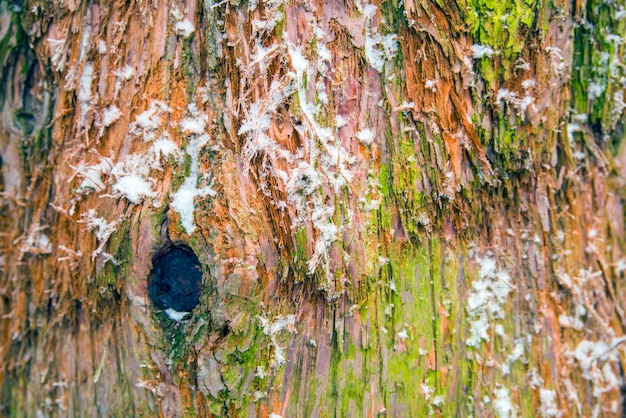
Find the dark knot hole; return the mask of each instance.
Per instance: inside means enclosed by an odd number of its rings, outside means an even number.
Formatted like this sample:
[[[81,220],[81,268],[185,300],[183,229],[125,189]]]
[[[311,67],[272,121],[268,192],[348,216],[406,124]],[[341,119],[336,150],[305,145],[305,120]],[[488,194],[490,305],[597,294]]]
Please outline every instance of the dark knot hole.
[[[150,299],[157,308],[165,310],[170,309],[180,312],[190,312],[199,304],[200,296],[203,290],[201,265],[196,255],[190,247],[183,245],[170,245],[158,251],[153,258],[153,267],[150,273],[149,292]]]

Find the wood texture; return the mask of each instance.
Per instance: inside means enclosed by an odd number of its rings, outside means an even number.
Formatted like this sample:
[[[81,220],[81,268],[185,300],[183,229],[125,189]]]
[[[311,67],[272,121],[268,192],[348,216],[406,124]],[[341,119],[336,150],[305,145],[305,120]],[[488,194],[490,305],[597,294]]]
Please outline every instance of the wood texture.
[[[398,416],[553,417],[624,416],[626,342],[624,230],[626,163],[624,144],[624,5],[619,2],[389,0],[379,3],[329,1],[41,1],[0,2],[1,122],[0,275],[0,414],[10,416]],[[203,265],[205,290],[190,319],[175,323],[150,303],[147,283],[153,255],[168,241],[191,246]],[[181,216],[176,199],[186,186],[195,194],[193,217]]]

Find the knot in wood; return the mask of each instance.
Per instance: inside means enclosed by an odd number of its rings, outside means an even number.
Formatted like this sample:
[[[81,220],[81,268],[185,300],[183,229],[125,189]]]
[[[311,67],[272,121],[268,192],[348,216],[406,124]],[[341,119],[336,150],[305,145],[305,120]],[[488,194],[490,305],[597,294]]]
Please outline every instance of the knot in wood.
[[[187,246],[178,245],[162,249],[153,257],[153,268],[150,275],[149,296],[156,307],[165,310],[170,309],[179,312],[190,312],[197,306],[203,289],[201,264],[193,251]]]

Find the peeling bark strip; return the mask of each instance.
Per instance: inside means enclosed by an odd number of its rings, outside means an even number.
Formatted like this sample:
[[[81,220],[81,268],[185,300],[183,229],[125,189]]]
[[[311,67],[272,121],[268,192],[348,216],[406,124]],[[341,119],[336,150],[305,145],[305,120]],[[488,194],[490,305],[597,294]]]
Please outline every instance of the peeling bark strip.
[[[294,2],[270,1],[0,1],[0,165],[0,356],[0,415],[15,416],[489,416],[508,417],[623,416],[626,301],[624,242],[626,151],[623,144],[625,6],[619,2],[475,1]]]

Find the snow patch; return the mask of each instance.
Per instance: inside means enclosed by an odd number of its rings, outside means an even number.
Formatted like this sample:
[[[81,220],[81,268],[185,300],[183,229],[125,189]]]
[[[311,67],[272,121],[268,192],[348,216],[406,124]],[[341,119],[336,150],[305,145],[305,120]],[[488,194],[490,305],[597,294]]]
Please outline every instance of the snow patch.
[[[537,368],[532,367],[527,373],[526,377],[530,386],[532,389],[536,389],[540,387],[544,384],[544,380],[543,379],[538,372]]]
[[[432,92],[436,92],[437,90],[438,80],[436,79],[426,79],[425,83],[424,85],[425,89],[431,90]]]
[[[79,122],[81,127],[84,127],[86,122],[86,117],[88,113],[91,108],[91,101],[92,97],[91,86],[93,75],[93,65],[91,62],[87,62],[84,67],[80,79],[80,83],[78,93],[78,100],[80,104],[80,117]]]
[[[517,341],[511,354],[510,354],[502,365],[502,373],[504,377],[509,374],[511,370],[511,365],[521,357],[523,356],[524,352],[524,347],[523,343],[520,339],[519,341]]]
[[[512,106],[517,111],[517,115],[523,120],[525,120],[525,114],[528,108],[534,108],[535,98],[530,95],[528,91],[530,89],[530,85],[524,88],[527,90],[524,96],[520,98],[518,93],[509,90],[504,88],[499,89],[496,96],[496,104],[501,105],[502,103],[506,103]]]
[[[477,59],[479,59],[485,57],[490,57],[495,54],[495,52],[492,47],[485,45],[475,44],[471,46],[472,54],[472,58]]]
[[[171,308],[169,308],[164,311],[170,319],[179,322],[186,316],[191,312],[180,312],[175,310]]]
[[[104,127],[108,127],[109,126],[119,119],[122,115],[122,113],[115,105],[105,108],[102,114],[102,123]]]
[[[557,395],[555,391],[543,388],[540,391],[540,405],[539,412],[543,418],[558,418],[562,416],[563,412],[558,408],[557,403]]]
[[[169,138],[169,134],[165,133],[153,145],[144,152],[139,154],[131,154],[127,156],[125,160],[119,162],[111,169],[110,174],[115,177],[116,181],[112,188],[116,192],[115,196],[120,196],[124,197],[134,204],[140,204],[144,199],[151,198],[155,198],[159,195],[152,188],[156,180],[150,176],[151,171],[158,171],[162,170],[161,158],[165,157],[177,151],[177,147]]]
[[[366,16],[365,33],[365,56],[370,66],[380,73],[382,72],[386,63],[391,62],[397,53],[398,45],[398,38],[396,34],[390,34],[383,37],[376,31],[376,26],[371,23],[372,19],[376,13],[377,6],[367,4],[363,10]]]
[[[125,65],[124,67],[120,69],[113,72],[113,74],[117,76],[120,80],[127,81],[131,79],[135,73],[134,69],[130,66],[129,65]]]
[[[50,254],[52,251],[52,244],[48,235],[43,232],[48,226],[43,226],[38,223],[34,223],[29,228],[28,234],[23,235],[13,242],[14,245],[21,241],[22,243],[20,250],[20,261],[25,253],[39,254]],[[0,261],[5,262],[2,258]]]
[[[98,53],[101,54],[106,54],[107,52],[107,46],[105,41],[103,40],[99,40],[98,43]]]
[[[264,314],[263,316],[259,315],[257,317],[261,323],[264,334],[270,337],[271,344],[273,348],[273,354],[272,363],[276,369],[280,368],[286,361],[284,348],[280,346],[277,340],[277,335],[283,331],[288,331],[292,333],[296,333],[295,326],[295,315],[291,314],[285,316],[279,315],[275,317],[273,321],[270,321]]]
[[[157,134],[157,131],[162,124],[163,120],[162,118],[164,113],[172,111],[165,103],[155,100],[150,103],[149,108],[137,116],[131,126],[131,132],[136,135],[143,136],[144,141],[153,141]]]
[[[406,328],[403,328],[402,330],[397,333],[398,338],[403,341],[404,341],[409,338]]]
[[[614,98],[613,99],[614,105],[612,111],[612,115],[614,119],[615,120],[619,119],[622,115],[623,111],[626,107],[626,103],[624,101],[624,92],[623,90],[619,90],[614,94]]]
[[[103,254],[103,250],[110,237],[116,230],[120,221],[107,222],[104,218],[98,217],[97,211],[94,209],[90,209],[81,215],[81,220],[77,221],[80,223],[84,223],[88,231],[92,231],[94,232],[99,245],[92,253],[92,259],[95,259],[98,255]]]
[[[190,116],[184,119],[181,124],[183,130],[192,134],[188,145],[185,150],[190,159],[190,171],[183,183],[179,188],[172,196],[172,208],[179,214],[182,225],[189,236],[194,232],[196,227],[194,214],[195,208],[195,197],[215,196],[216,192],[208,185],[202,187],[198,187],[198,178],[200,174],[200,151],[209,142],[210,138],[204,131],[207,119],[206,115],[200,113],[195,105],[191,104],[188,108]]]
[[[421,391],[424,397],[427,401],[430,400],[430,399],[432,395],[435,391],[435,388],[430,386],[426,383],[422,383],[420,386]]]
[[[619,360],[615,349],[621,341],[617,339],[610,345],[602,341],[595,341],[583,340],[571,354],[576,360],[583,372],[583,377],[593,383],[593,396],[598,397],[603,393],[615,390],[619,390],[621,383],[621,379],[617,376],[613,370],[612,364]]]
[[[152,188],[152,183],[140,175],[134,173],[130,173],[119,177],[115,185],[113,185],[113,190],[133,203],[138,205],[145,198],[155,197],[156,195]]]
[[[175,24],[175,30],[176,34],[184,38],[187,38],[191,36],[195,30],[195,28],[192,22],[186,18],[184,20],[180,21]]]
[[[363,145],[368,146],[373,142],[375,136],[373,132],[369,129],[366,128],[358,132],[356,135],[358,139]]]
[[[510,398],[510,390],[503,386],[498,386],[494,391],[493,409],[499,417],[503,418],[516,417],[517,415],[517,410]]]
[[[104,175],[108,175],[113,166],[111,159],[99,156],[100,160],[97,164],[89,165],[82,162],[77,166],[69,166],[76,171],[79,176],[83,177],[83,180],[77,189],[78,192],[83,193],[88,193],[94,191],[100,191],[105,188],[105,184],[102,178]]]
[[[589,82],[588,89],[588,97],[590,101],[591,101],[595,100],[601,97],[605,90],[606,89],[606,85],[602,82],[594,81],[593,80]]]
[[[490,327],[490,319],[499,319],[504,318],[505,312],[503,307],[509,293],[514,287],[511,283],[510,275],[504,270],[498,271],[496,267],[496,263],[494,259],[488,256],[482,260],[476,259],[480,263],[479,278],[473,281],[470,295],[467,302],[466,309],[470,323],[470,336],[466,342],[468,346],[477,347],[483,341],[489,341],[489,336],[488,331]]]

